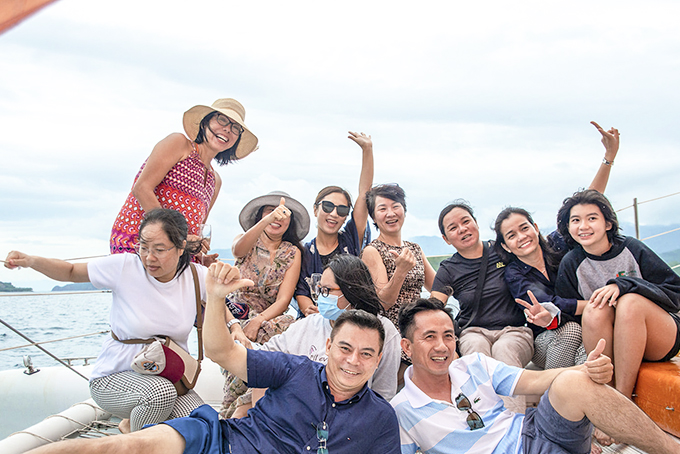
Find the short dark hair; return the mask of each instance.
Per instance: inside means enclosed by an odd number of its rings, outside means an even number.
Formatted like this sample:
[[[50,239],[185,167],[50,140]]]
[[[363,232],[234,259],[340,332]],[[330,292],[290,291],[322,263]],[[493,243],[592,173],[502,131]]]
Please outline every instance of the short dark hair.
[[[398,321],[400,333],[402,337],[413,341],[413,331],[415,327],[415,317],[417,313],[428,311],[442,311],[450,318],[454,327],[455,327],[455,323],[451,308],[446,305],[436,298],[432,297],[428,298],[420,298],[410,303],[403,305],[399,312]]]
[[[505,250],[501,245],[506,244],[503,236],[501,230],[502,223],[513,214],[517,214],[526,218],[528,222],[534,225],[535,223],[530,213],[523,208],[510,206],[503,209],[498,215],[494,224],[494,230],[496,234],[496,241],[494,247],[496,251],[501,257],[505,264],[517,259],[515,255]],[[552,271],[557,272],[562,255],[554,250],[539,230],[538,235],[539,245],[543,253],[546,264]]]
[[[219,165],[226,165],[229,163],[237,160],[236,155],[236,151],[241,139],[240,135],[233,146],[217,154],[214,159],[218,162]],[[213,111],[205,116],[200,122],[197,136],[193,141],[198,144],[203,143],[206,139],[206,130],[211,119],[220,113],[217,111]]]
[[[327,186],[320,190],[316,197],[314,204],[314,207],[318,206],[325,197],[333,193],[340,193],[344,195],[347,200],[348,206],[352,209],[352,198],[348,191],[338,186]]]
[[[438,220],[438,224],[440,231],[442,235],[446,236],[445,232],[445,228],[443,224],[445,216],[455,208],[459,208],[464,210],[468,212],[475,222],[477,222],[472,208],[468,201],[461,199],[456,199],[441,210]]]
[[[377,316],[382,308],[382,303],[376,292],[375,286],[372,277],[368,268],[362,260],[355,256],[350,254],[339,254],[332,259],[328,265],[334,275],[335,280],[344,296],[351,305],[353,309],[363,310],[369,313]]]
[[[379,333],[379,353],[381,353],[383,349],[385,337],[385,332],[381,321],[374,315],[362,310],[352,309],[342,313],[336,320],[330,335],[331,342],[333,342],[335,335],[342,326],[347,323],[353,324],[359,328],[375,330]]]
[[[188,233],[188,224],[183,214],[175,210],[162,208],[156,208],[146,213],[140,225],[139,234],[139,241],[146,226],[154,224],[159,224],[168,237],[172,244],[179,249],[184,249],[182,256],[180,256],[177,268],[177,275],[181,274],[189,265],[192,257],[200,251],[201,247],[200,241],[186,242]]]
[[[365,194],[366,202],[369,214],[373,220],[375,220],[374,216],[375,212],[376,200],[378,196],[386,198],[401,204],[406,212],[407,208],[405,198],[405,192],[398,184],[394,183],[382,184],[374,186]],[[374,225],[377,227],[374,221]]]
[[[570,213],[572,208],[577,205],[592,204],[597,206],[600,210],[606,222],[611,223],[612,228],[607,231],[607,236],[610,243],[613,243],[614,238],[619,235],[620,229],[616,214],[609,200],[602,194],[596,190],[592,189],[583,190],[575,192],[572,196],[565,199],[557,214],[557,226],[560,234],[570,249],[574,247],[577,243],[571,236],[569,232],[569,227]]]

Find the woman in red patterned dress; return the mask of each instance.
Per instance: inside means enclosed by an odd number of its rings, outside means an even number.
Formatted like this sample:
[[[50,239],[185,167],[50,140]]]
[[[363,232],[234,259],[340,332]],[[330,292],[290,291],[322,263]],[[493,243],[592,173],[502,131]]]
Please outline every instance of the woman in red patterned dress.
[[[189,234],[200,236],[199,225],[204,223],[219,193],[221,182],[219,175],[212,167],[213,158],[221,165],[243,158],[256,149],[258,138],[244,125],[245,109],[238,101],[228,98],[216,100],[211,106],[196,105],[184,113],[183,124],[187,136],[180,133],[172,133],[156,145],[136,176],[132,189],[114,223],[110,239],[111,253],[133,252],[144,213],[159,207],[172,209],[181,212],[185,217],[189,226]]]

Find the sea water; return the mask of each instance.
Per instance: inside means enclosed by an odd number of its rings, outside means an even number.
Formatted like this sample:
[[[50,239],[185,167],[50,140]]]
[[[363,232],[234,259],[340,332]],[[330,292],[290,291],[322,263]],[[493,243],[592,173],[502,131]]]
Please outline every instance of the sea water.
[[[87,292],[73,293],[54,292],[46,294],[0,294],[0,319],[36,343],[109,330],[109,315],[112,299],[111,293],[93,293]],[[31,346],[8,350],[5,349],[31,343],[0,323],[0,370],[23,368],[23,357],[29,354],[35,368],[59,366],[58,362],[36,347]],[[68,358],[96,357],[106,336],[111,335],[107,333],[43,344],[42,347],[61,359]],[[189,337],[189,347],[192,354],[197,357],[197,342],[195,330]],[[74,366],[84,364],[81,360],[73,362]]]

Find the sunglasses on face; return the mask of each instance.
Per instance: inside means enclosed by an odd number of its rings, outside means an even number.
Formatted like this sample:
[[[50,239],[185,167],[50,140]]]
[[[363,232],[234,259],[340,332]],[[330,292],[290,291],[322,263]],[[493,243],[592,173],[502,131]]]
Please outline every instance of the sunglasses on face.
[[[462,411],[467,411],[468,415],[466,421],[470,429],[470,430],[474,430],[479,429],[484,427],[484,423],[481,417],[478,413],[473,410],[470,402],[468,398],[461,392],[455,399],[455,403],[458,409]]]
[[[329,201],[322,201],[320,203],[323,211],[328,214],[332,213],[335,208],[337,211],[337,215],[341,217],[346,217],[349,213],[350,207],[346,205],[336,205]],[[317,207],[319,204],[317,202]]]

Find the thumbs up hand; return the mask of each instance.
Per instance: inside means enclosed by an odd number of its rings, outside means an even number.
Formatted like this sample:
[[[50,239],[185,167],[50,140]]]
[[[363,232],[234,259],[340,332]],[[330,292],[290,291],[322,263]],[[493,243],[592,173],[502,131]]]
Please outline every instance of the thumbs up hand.
[[[606,346],[606,342],[604,339],[600,339],[595,349],[590,352],[584,365],[587,373],[594,382],[602,384],[607,384],[612,380],[613,372],[613,365],[610,358],[607,356],[602,354]]]

